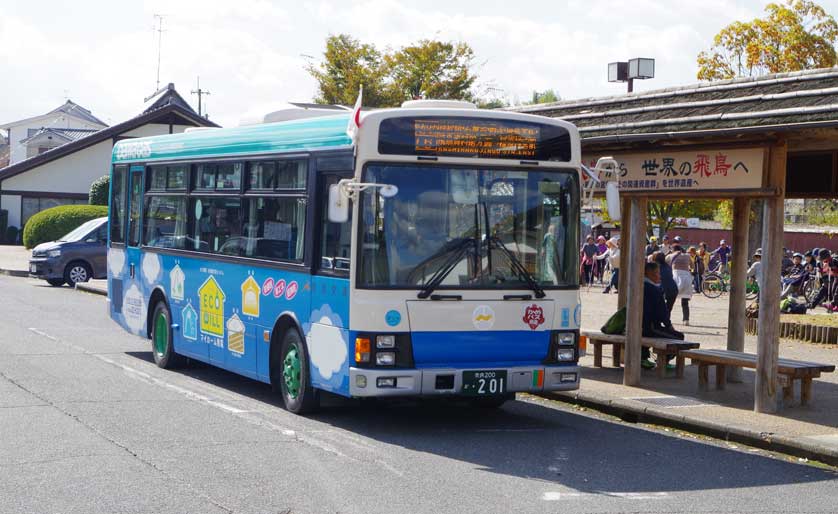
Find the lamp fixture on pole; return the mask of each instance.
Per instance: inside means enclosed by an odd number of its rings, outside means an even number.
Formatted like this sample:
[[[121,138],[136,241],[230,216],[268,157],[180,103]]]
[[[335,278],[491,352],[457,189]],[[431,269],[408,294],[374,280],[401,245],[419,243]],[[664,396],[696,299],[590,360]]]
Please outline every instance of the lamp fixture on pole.
[[[651,58],[636,58],[623,62],[613,62],[608,64],[608,82],[627,82],[628,86],[628,93],[633,92],[633,83],[634,79],[645,79],[654,78],[655,70],[655,60]]]

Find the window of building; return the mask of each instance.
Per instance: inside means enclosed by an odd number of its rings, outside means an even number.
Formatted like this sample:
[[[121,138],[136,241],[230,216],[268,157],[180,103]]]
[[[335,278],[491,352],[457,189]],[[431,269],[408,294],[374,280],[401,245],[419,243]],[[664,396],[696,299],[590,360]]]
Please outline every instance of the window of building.
[[[143,240],[145,245],[161,248],[168,248],[183,249],[187,248],[187,200],[185,196],[151,196],[146,198],[146,203],[144,215],[144,236]]]
[[[21,197],[21,227],[23,227],[34,214],[53,207],[65,205],[83,205],[88,203],[88,200],[78,199],[57,198],[47,197]]]

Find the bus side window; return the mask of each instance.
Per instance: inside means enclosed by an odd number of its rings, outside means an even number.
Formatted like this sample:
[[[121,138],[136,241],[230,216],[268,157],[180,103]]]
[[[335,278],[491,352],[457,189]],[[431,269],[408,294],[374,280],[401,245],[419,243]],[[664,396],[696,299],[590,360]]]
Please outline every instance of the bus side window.
[[[112,243],[125,243],[126,209],[127,185],[127,166],[116,166],[113,171],[113,176],[111,196],[110,217],[110,238]]]
[[[321,264],[319,268],[335,273],[348,276],[350,265],[352,213],[350,208],[350,218],[344,223],[333,223],[328,220],[328,187],[336,183],[345,176],[331,175],[323,175],[320,199],[321,222],[320,247]]]

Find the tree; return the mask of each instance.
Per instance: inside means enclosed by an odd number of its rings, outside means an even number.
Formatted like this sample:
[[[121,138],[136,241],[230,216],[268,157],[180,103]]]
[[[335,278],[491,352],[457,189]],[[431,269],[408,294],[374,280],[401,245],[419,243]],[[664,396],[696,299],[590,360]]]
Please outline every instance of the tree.
[[[94,181],[91,186],[89,192],[89,205],[108,205],[109,201],[109,186],[110,188],[109,176],[106,175]]]
[[[542,92],[534,90],[532,94],[532,99],[530,104],[541,104],[554,102],[558,102],[560,99],[559,95],[552,89],[548,89]]]
[[[474,96],[471,89],[477,77],[470,70],[474,57],[474,52],[468,44],[461,42],[456,43],[426,40],[405,47],[384,57],[387,73],[392,82],[389,87],[392,97],[400,101],[424,98],[459,100],[473,100]]]
[[[784,4],[770,3],[765,8],[766,16],[747,22],[735,22],[722,29],[714,38],[712,47],[697,56],[699,70],[697,74],[699,80],[716,80],[733,78],[737,76],[752,76],[834,66],[838,61],[834,45],[838,42],[838,23],[817,4],[809,0],[785,0]]]
[[[400,105],[403,101],[420,98],[430,98],[474,101],[475,96],[471,89],[477,77],[471,71],[474,55],[473,51],[467,43],[424,40],[397,50],[383,53],[371,44],[364,44],[348,35],[342,34],[327,37],[323,63],[310,63],[305,67],[318,83],[318,93],[314,100],[319,103],[350,105],[355,103],[360,85],[364,88],[363,103],[369,107],[392,107]]]
[[[345,33],[338,35],[330,35],[327,39],[323,62],[318,65],[310,63],[306,66],[307,71],[318,81],[318,92],[314,102],[325,104],[354,105],[361,85],[364,91],[363,99],[364,105],[371,107],[385,107],[395,105],[394,100],[388,96],[391,92],[387,88],[387,74],[382,55],[373,45],[363,44]]]
[[[653,233],[653,228],[658,227],[661,236],[666,234],[677,224],[680,219],[689,218],[698,218],[707,219],[712,217],[716,210],[718,202],[714,200],[677,200],[675,201],[649,201],[647,212],[647,223],[649,235]]]

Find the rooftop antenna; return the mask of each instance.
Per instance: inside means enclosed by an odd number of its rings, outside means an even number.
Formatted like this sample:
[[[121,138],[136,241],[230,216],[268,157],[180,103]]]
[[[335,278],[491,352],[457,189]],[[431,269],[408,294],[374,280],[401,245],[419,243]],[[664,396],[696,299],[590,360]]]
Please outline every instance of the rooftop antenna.
[[[160,66],[161,62],[162,42],[162,38],[163,30],[162,28],[164,15],[160,14],[155,14],[153,15],[157,22],[157,28],[153,29],[158,33],[158,48],[157,63],[156,84],[155,91],[160,90]]]
[[[198,112],[199,116],[203,116],[202,107],[202,96],[212,94],[207,90],[202,90],[200,86],[200,78],[198,75],[197,80],[197,89],[191,91],[191,94],[197,94],[198,98]]]

